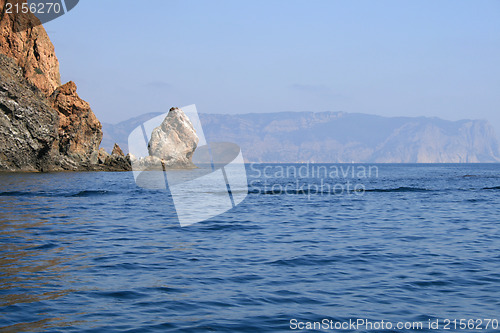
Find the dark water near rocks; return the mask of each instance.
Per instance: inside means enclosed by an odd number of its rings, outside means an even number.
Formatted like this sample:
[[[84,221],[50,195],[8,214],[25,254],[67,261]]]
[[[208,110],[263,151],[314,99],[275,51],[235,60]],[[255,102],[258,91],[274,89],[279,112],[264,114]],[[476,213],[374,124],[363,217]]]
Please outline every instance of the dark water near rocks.
[[[444,319],[500,319],[500,165],[378,165],[378,175],[308,175],[304,178],[278,173],[283,166],[258,165],[248,169],[250,193],[243,203],[230,211],[209,221],[181,228],[167,193],[137,188],[130,173],[0,174],[0,332],[269,332],[290,331],[290,320],[343,322],[360,318],[373,321],[422,322],[426,332],[428,320],[440,319],[439,331],[444,331]],[[335,190],[307,186],[320,183],[323,178],[338,185]],[[339,191],[348,182],[365,186],[356,192]],[[482,332],[493,332],[492,324]],[[361,327],[358,331],[376,331]]]

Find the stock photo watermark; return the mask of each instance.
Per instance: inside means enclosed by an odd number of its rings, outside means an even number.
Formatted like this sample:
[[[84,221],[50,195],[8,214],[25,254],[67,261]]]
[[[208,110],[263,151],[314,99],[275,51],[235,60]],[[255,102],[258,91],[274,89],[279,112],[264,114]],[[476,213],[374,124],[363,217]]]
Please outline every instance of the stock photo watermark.
[[[318,196],[337,195],[360,196],[365,194],[366,190],[366,182],[379,177],[379,168],[375,165],[363,165],[347,164],[325,165],[317,164],[308,162],[303,164],[281,165],[264,165],[253,163],[249,164],[249,185],[255,193],[268,194],[277,194],[292,195],[301,194],[306,196],[310,200]]]
[[[13,28],[17,33],[48,22],[60,17],[67,13],[76,7],[80,0],[6,0],[2,15],[12,16],[14,23]]]
[[[500,326],[498,319],[484,318],[459,318],[429,319],[425,321],[401,321],[379,320],[371,320],[363,318],[350,319],[341,321],[325,318],[319,321],[315,321],[299,320],[294,318],[289,320],[289,329],[293,331],[303,331],[301,330],[314,331],[319,330],[323,331],[327,330],[336,331],[372,331],[376,332],[385,331],[392,331],[396,329],[399,331],[437,331],[441,330],[448,331],[471,331],[494,330],[498,330]]]
[[[242,202],[248,194],[248,180],[243,157],[240,147],[233,143],[224,142],[208,143],[205,137],[195,104],[179,108],[172,108],[169,112],[150,119],[134,129],[130,134],[128,141],[132,167],[135,181],[138,186],[145,189],[170,191],[180,225],[184,227],[207,220],[230,210]]]
[[[239,205],[249,194],[304,195],[309,201],[322,196],[334,195],[361,196],[366,192],[366,183],[379,177],[379,170],[377,165],[334,164],[317,164],[313,163],[295,164],[277,164],[245,163],[240,147],[234,143],[224,142],[207,142],[196,106],[190,105],[182,108],[172,108],[169,112],[152,118],[137,126],[129,135],[128,145],[134,178],[137,186],[145,189],[169,191],[181,226],[187,226],[207,220],[224,213]]]

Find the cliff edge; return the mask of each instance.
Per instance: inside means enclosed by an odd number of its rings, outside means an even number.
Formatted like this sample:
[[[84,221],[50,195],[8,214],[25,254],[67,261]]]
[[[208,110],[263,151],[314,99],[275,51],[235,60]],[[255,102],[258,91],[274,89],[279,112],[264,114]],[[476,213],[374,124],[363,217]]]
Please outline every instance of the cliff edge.
[[[0,171],[58,171],[69,170],[76,171],[91,170],[118,171],[131,169],[129,160],[114,154],[101,158],[105,152],[99,150],[103,134],[101,124],[91,109],[89,104],[78,96],[76,84],[71,81],[61,86],[58,60],[55,54],[54,47],[45,30],[33,14],[6,14],[6,0],[0,0],[0,152]]]

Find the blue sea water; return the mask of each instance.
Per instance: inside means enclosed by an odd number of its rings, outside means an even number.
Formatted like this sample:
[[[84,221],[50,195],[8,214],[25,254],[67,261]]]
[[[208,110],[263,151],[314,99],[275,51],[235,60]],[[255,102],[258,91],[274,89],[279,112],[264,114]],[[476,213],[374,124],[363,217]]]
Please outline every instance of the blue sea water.
[[[478,331],[495,333],[495,320],[500,320],[500,164],[440,165],[377,165],[368,172],[370,165],[305,165],[282,165],[260,164],[248,166],[249,195],[239,206],[211,220],[180,228],[169,192],[137,188],[131,173],[88,173],[0,174],[0,332],[279,332],[298,331],[297,323],[318,322],[325,319],[337,323],[359,320],[398,323],[422,323],[423,328],[385,330],[392,332]],[[445,327],[446,320],[475,320],[477,327]],[[367,327],[350,328],[342,332],[379,332],[384,330]],[[440,324],[436,330],[428,327],[429,320]]]

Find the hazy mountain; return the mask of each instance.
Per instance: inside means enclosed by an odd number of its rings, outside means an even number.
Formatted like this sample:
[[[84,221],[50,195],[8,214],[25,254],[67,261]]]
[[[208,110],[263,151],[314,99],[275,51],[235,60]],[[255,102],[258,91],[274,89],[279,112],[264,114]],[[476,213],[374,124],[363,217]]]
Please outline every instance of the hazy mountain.
[[[492,127],[486,120],[475,120],[448,121],[436,118],[385,117],[363,114],[353,114],[341,112],[284,112],[280,113],[262,113],[233,115],[211,114],[199,114],[208,142],[227,141],[239,144],[246,160],[262,162],[342,162],[439,163],[500,162],[500,150],[496,135]],[[125,121],[115,125],[103,124],[104,137],[102,146],[109,150],[115,141],[126,150],[128,134],[137,126],[160,113],[151,113]]]

